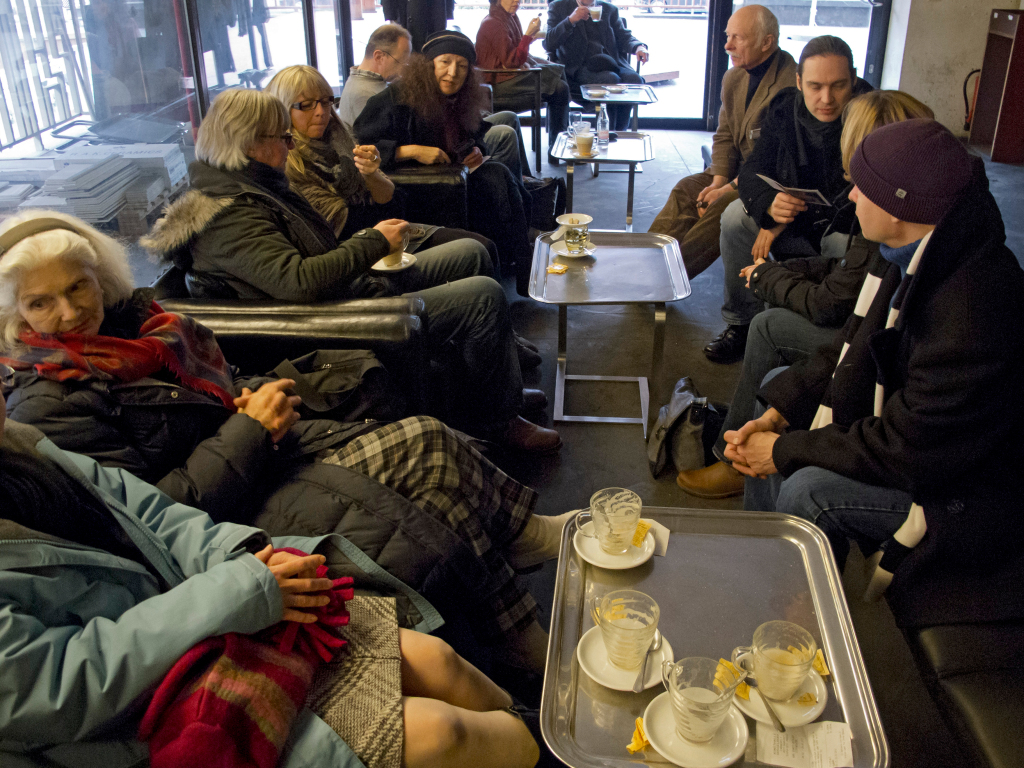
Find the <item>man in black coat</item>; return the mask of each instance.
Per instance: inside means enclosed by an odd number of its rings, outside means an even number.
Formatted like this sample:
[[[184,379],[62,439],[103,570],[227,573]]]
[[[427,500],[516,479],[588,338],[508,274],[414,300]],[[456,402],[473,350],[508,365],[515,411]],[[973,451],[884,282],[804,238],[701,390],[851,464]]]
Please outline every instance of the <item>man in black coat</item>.
[[[556,0],[549,5],[548,26],[544,46],[554,60],[564,65],[566,76],[571,86],[590,84],[642,83],[643,79],[629,64],[629,55],[635,53],[640,62],[648,61],[648,51],[645,45],[635,38],[620,17],[617,6],[602,0]],[[612,130],[623,130],[627,128],[631,110],[631,105],[609,106],[609,116]]]
[[[873,88],[856,76],[851,49],[841,38],[823,35],[807,42],[797,66],[797,87],[782,90],[766,109],[755,148],[741,167],[738,176],[739,200],[731,204],[721,216],[720,250],[725,273],[725,300],[721,311],[728,328],[703,349],[709,361],[728,364],[742,359],[749,323],[763,308],[763,303],[748,290],[743,268],[753,264],[752,248],[765,257],[770,250],[776,259],[823,254],[842,258],[852,218],[836,221],[837,208],[829,205],[817,205],[773,188],[762,175],[787,188],[819,190],[831,204],[846,190],[840,143],[843,109],[852,98]],[[822,236],[829,225],[841,236],[822,242]]]
[[[881,568],[894,576],[889,600],[901,625],[1003,620],[1024,617],[1024,520],[1018,495],[1024,408],[1018,385],[1024,376],[1024,272],[1005,244],[1005,231],[980,159],[971,157],[953,135],[933,120],[917,119],[880,127],[862,142],[851,163],[857,217],[865,237],[880,242],[881,260],[872,264],[855,311],[834,344],[769,379],[759,393],[769,410],[726,437],[726,455],[746,476],[745,509],[773,509],[813,520],[827,535],[841,567],[853,537],[867,555],[882,547]]]

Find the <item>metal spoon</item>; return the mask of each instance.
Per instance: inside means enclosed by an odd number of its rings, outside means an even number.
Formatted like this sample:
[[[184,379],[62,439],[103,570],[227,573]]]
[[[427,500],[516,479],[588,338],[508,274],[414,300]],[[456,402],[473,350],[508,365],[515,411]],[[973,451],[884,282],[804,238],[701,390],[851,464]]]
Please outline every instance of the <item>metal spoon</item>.
[[[785,732],[785,728],[765,695],[761,692],[757,686],[756,680],[748,677],[745,681],[751,689],[757,691],[776,730],[781,733]]]
[[[633,692],[641,693],[644,689],[647,662],[651,653],[660,649],[662,642],[662,637],[659,630],[656,629],[654,636],[641,664],[640,671],[632,688]]]

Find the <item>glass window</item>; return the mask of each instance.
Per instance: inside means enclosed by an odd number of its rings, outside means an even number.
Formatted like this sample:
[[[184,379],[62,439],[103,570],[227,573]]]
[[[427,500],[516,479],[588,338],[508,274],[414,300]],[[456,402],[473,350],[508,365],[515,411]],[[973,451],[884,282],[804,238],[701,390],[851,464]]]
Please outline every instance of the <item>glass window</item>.
[[[340,94],[342,82],[347,75],[344,65],[343,42],[341,36],[341,21],[337,17],[334,0],[314,0],[314,19],[317,56],[317,67],[334,89],[336,94]],[[356,59],[361,59],[362,52],[361,48]]]
[[[192,158],[192,129],[198,125],[198,109],[188,73],[188,41],[179,37],[181,21],[176,0],[21,0],[16,3],[0,0],[0,193],[0,217],[27,207],[46,207],[67,212],[133,240],[146,231],[163,204],[185,190],[187,161]]]

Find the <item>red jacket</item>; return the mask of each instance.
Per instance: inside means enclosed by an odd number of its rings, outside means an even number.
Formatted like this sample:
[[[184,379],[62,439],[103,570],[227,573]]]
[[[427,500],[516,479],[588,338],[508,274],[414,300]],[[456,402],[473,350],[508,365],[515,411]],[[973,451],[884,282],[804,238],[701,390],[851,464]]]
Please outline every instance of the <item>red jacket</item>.
[[[533,38],[524,36],[518,17],[505,11],[499,3],[492,3],[489,14],[482,22],[476,40],[476,53],[479,67],[486,69],[519,69],[526,63]],[[489,82],[494,78],[495,82],[501,82],[510,79],[513,75],[497,75],[484,78]]]

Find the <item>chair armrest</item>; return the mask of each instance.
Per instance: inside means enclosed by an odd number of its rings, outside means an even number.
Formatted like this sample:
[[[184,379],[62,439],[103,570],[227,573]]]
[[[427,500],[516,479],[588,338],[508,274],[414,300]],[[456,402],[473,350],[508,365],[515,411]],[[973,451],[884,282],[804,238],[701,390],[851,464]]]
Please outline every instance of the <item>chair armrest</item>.
[[[468,229],[467,184],[469,172],[465,166],[460,164],[442,165],[423,165],[405,164],[386,174],[408,197],[408,210],[415,211],[415,217],[418,222],[464,229]]]
[[[391,372],[406,394],[410,413],[426,413],[429,405],[429,369],[423,301],[418,298],[395,297],[389,298],[301,305],[277,301],[166,299],[160,303],[165,310],[188,315],[214,332],[228,362],[239,367],[244,373],[257,374],[271,370],[282,360],[295,358],[318,349],[370,349]]]

